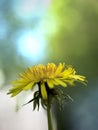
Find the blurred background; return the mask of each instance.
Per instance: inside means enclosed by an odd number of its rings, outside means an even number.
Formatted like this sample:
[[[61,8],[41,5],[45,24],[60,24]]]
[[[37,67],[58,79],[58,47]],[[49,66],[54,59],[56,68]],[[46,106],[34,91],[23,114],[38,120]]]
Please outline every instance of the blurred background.
[[[62,110],[59,109],[59,105],[55,103],[53,107],[54,118],[55,122],[56,130],[97,130],[98,128],[98,65],[98,1],[96,0],[58,0],[17,0],[10,1],[4,0],[0,0],[0,130],[33,130],[47,130],[47,123],[46,114],[41,108],[41,112],[32,112],[32,104],[21,108],[16,114],[15,109],[17,110],[24,102],[23,96],[26,98],[29,94],[26,92],[13,99],[6,94],[11,87],[11,81],[18,77],[18,73],[22,72],[29,67],[35,65],[40,64],[46,64],[49,62],[53,62],[57,64],[60,62],[64,62],[73,66],[77,71],[77,73],[86,76],[88,81],[87,86],[76,84],[76,87],[68,87],[64,89],[65,93],[69,94],[74,100],[73,102],[69,102],[65,104]]]

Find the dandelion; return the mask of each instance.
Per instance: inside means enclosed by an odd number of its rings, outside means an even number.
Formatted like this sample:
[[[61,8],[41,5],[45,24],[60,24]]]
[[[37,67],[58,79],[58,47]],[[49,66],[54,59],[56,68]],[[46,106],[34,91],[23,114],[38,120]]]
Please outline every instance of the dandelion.
[[[77,81],[83,83],[85,83],[86,79],[85,76],[77,75],[75,69],[71,66],[66,65],[63,63],[59,63],[59,65],[58,66],[53,63],[49,63],[45,66],[39,63],[39,65],[28,68],[24,73],[20,73],[19,75],[20,77],[19,79],[12,82],[13,86],[13,88],[9,90],[8,94],[11,94],[12,98],[13,97],[20,93],[21,91],[26,90],[33,89],[36,84],[38,85],[38,92],[37,90],[34,94],[34,98],[27,103],[34,102],[34,106],[32,107],[35,109],[37,105],[39,109],[39,99],[41,99],[41,103],[43,107],[43,108],[47,109],[47,116],[49,117],[49,112],[51,104],[52,99],[55,98],[59,101],[59,99],[60,101],[62,96],[66,97],[63,92],[59,89],[58,90],[59,86],[66,87],[69,85],[74,86],[76,80]],[[49,130],[52,130],[52,125],[50,119],[50,117],[48,120],[49,126]]]

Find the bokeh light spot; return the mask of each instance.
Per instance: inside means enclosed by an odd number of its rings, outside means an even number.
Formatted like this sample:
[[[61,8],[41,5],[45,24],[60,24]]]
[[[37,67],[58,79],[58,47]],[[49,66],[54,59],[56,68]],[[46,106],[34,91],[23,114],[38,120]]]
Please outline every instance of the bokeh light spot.
[[[37,33],[38,32],[33,31],[29,32],[31,31],[26,31],[28,32],[25,32],[19,36],[17,42],[18,46],[18,50],[19,54],[20,54],[25,58],[34,62],[39,62],[39,61],[44,59],[45,57],[45,52],[46,46],[45,41],[42,35]]]

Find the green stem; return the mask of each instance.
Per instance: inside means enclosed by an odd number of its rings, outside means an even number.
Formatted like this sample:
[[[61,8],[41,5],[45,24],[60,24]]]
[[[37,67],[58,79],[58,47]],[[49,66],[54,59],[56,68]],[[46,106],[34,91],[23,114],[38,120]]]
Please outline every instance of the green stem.
[[[50,111],[51,105],[49,101],[47,103],[47,113],[48,125],[48,130],[53,130],[53,125],[52,121],[51,110]]]

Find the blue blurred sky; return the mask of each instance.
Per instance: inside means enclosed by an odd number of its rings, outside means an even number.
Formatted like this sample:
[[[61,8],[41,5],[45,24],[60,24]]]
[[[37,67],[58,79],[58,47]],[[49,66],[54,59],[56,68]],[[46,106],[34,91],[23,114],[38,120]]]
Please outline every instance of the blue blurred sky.
[[[13,34],[12,35],[13,42],[16,46],[17,51],[23,58],[29,62],[37,63],[44,59],[46,56],[46,45],[47,45],[44,33],[45,31],[44,25],[43,24],[44,18],[46,15],[48,7],[50,4],[51,3],[50,0],[16,0],[18,1],[14,0],[11,3],[11,8],[10,8],[13,15],[14,15],[15,19],[11,19],[14,21],[12,22],[16,22],[13,20],[20,20],[22,25],[23,26],[18,29],[17,29],[15,33]],[[10,24],[8,27],[8,21],[4,18],[2,12],[0,15],[1,22],[0,20],[0,39],[6,39],[7,33],[9,33],[11,28],[12,28]],[[37,26],[32,27],[28,26],[34,23]]]

